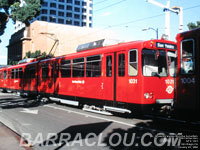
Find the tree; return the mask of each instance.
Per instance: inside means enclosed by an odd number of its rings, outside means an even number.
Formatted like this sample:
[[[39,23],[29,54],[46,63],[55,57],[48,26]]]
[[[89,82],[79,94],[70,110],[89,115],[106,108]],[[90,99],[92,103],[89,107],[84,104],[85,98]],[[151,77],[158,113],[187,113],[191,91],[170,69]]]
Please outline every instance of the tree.
[[[200,21],[197,21],[196,24],[192,22],[188,23],[187,25],[190,31],[191,30],[196,28],[200,28]]]
[[[55,56],[52,54],[47,55],[46,52],[41,53],[41,51],[40,50],[36,50],[36,51],[32,53],[33,52],[28,51],[27,53],[26,51],[26,57],[25,55],[24,59],[29,58],[48,58],[46,57],[51,58]]]
[[[20,21],[26,24],[26,26],[28,26],[30,21],[38,15],[40,11],[41,5],[43,2],[43,0],[23,0],[22,4],[20,1],[21,0],[0,0],[0,36],[4,34],[4,31],[6,27],[7,22],[11,19],[15,22],[18,21]]]
[[[36,50],[36,51],[32,53],[33,52],[28,51],[27,53],[26,51],[26,57],[25,55],[24,59],[29,58],[36,58],[41,57],[42,58],[46,57],[46,52],[41,53],[41,51],[40,50]]]

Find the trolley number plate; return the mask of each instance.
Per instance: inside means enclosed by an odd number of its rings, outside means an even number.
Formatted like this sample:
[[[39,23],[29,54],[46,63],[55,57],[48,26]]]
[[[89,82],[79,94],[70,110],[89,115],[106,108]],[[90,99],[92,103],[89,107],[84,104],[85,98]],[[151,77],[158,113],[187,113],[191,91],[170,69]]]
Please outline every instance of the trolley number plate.
[[[195,84],[195,78],[181,78],[182,85],[183,84]]]
[[[129,79],[129,84],[137,84],[137,79]]]

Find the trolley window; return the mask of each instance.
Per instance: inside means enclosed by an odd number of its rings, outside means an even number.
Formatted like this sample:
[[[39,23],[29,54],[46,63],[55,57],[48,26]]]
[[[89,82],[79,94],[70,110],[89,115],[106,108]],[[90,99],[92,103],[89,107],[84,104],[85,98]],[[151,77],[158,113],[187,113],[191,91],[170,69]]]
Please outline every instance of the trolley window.
[[[133,49],[135,50],[130,50],[129,53],[129,61],[128,72],[129,76],[136,76],[138,73],[138,62],[137,49]]]
[[[49,78],[49,63],[45,63],[43,64],[42,65],[42,78]]]
[[[55,65],[55,78],[58,78],[59,76],[59,69],[60,67],[58,62],[56,62]]]
[[[71,77],[71,60],[61,60],[61,77],[63,78],[67,77]]]
[[[29,66],[25,68],[24,74],[24,78],[28,79],[33,78],[35,78],[35,66]],[[23,76],[23,71],[22,70],[18,72],[20,72],[20,75],[19,75],[21,79]]]
[[[95,55],[97,56],[90,56],[86,58],[86,76],[89,77],[100,77],[101,75],[101,56],[99,55]]]
[[[4,76],[3,71],[0,71],[0,79],[3,79]]]
[[[169,73],[171,77],[175,77],[176,76],[177,66],[177,57],[176,52],[172,51],[168,51],[167,53],[168,57],[169,71]]]
[[[84,77],[85,67],[84,58],[76,58],[78,59],[73,59],[73,66],[72,73],[73,77]]]
[[[13,78],[18,79],[19,77],[19,69],[15,69],[14,73],[15,71],[15,77]]]
[[[11,71],[11,79],[15,79],[14,78],[15,74],[14,76],[15,72],[13,68]]]
[[[19,68],[19,78],[22,79],[23,77],[23,69],[21,68]]]
[[[194,40],[192,39],[186,39],[188,40],[183,40],[181,43],[181,73],[184,74],[193,74],[195,70],[195,66],[194,68],[195,62],[195,55],[194,48],[195,50],[194,44]]]
[[[160,51],[155,50],[151,50],[145,49],[142,51],[142,67],[143,75],[146,76],[156,76],[160,77],[167,76],[167,61],[166,52],[163,50],[158,50]]]
[[[0,71],[0,79],[3,79],[3,73],[4,72]]]
[[[29,69],[30,73],[30,78],[35,78],[35,73],[36,73],[34,64],[32,67],[31,65]]]
[[[119,54],[118,57],[118,76],[122,76],[120,77],[125,76],[125,54]]]
[[[51,78],[54,78],[54,64],[52,62],[50,66],[51,66]]]
[[[107,56],[106,59],[106,75],[107,77],[111,77],[112,75],[112,56]]]
[[[7,71],[4,71],[4,79],[7,79]]]
[[[30,72],[28,67],[26,67],[24,71],[24,77],[25,79],[30,78]]]

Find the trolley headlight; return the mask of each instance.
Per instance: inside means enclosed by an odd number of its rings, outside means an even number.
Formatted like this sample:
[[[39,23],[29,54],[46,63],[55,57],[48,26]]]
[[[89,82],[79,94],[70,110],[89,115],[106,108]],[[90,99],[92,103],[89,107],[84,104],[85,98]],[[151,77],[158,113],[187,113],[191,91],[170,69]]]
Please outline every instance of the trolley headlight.
[[[149,97],[149,93],[145,93],[144,96],[147,100]]]
[[[144,97],[147,99],[152,99],[153,97],[153,93],[152,92],[148,93],[148,92],[144,94]]]

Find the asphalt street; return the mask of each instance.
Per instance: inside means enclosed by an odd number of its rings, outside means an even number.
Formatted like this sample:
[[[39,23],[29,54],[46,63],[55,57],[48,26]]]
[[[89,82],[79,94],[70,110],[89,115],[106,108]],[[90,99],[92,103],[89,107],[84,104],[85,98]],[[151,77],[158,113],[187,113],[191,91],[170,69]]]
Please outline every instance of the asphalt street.
[[[195,147],[199,137],[199,125],[195,124],[190,128],[186,125],[183,126],[184,122],[175,122],[167,120],[163,121],[157,119],[153,119],[149,117],[115,116],[109,116],[83,111],[82,109],[59,104],[51,103],[45,104],[36,102],[32,99],[23,98],[11,93],[5,93],[7,94],[0,93],[0,122],[1,122],[21,137],[21,139],[25,140],[27,145],[33,149],[40,150],[63,150],[67,149],[76,150],[83,149],[88,150],[97,149],[101,150],[116,149],[127,149],[125,150],[134,149],[176,149],[183,148],[183,146],[188,147],[186,140],[186,136],[192,136],[190,143]],[[182,138],[181,143],[173,137],[177,137],[178,134]],[[168,141],[174,139],[174,145]],[[165,143],[162,141],[165,140]]]

